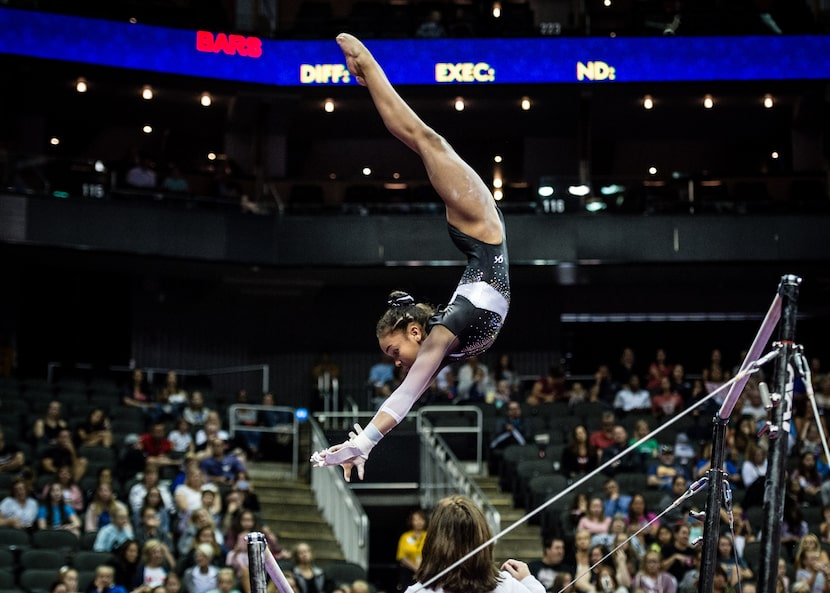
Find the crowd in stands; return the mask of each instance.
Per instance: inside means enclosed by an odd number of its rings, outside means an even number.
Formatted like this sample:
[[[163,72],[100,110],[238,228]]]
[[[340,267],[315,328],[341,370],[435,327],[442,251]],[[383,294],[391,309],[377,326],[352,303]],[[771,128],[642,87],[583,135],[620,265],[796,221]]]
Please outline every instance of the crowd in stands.
[[[739,368],[727,365],[718,350],[712,351],[710,362],[696,373],[688,373],[684,364],[673,361],[659,348],[651,362],[641,366],[633,350],[626,348],[616,364],[599,364],[592,380],[573,380],[555,365],[532,382],[522,382],[504,355],[492,372],[476,359],[453,370],[456,378],[446,393],[436,387],[429,398],[475,405],[491,413],[489,471],[499,477],[501,489],[514,494],[514,504],[532,510],[580,479],[581,486],[542,513],[543,557],[531,567],[550,592],[568,587],[584,593],[696,592],[699,575],[703,523],[699,515],[707,501],[697,481],[708,475],[712,459],[713,418],[727,397],[725,386]],[[780,592],[820,591],[830,571],[830,563],[819,558],[830,550],[830,467],[822,449],[821,431],[827,432],[823,411],[830,406],[830,375],[822,372],[819,358],[811,360],[811,374],[795,377],[793,414],[786,455],[786,491],[781,528]],[[770,413],[762,397],[761,383],[773,379],[767,367],[747,380],[726,426],[723,478],[731,492],[731,504],[722,506],[714,590],[727,592],[754,587],[758,569],[769,439],[764,430]],[[807,376],[820,414],[816,419],[808,402]],[[652,437],[647,437],[655,428],[665,426]]]
[[[78,542],[74,549],[103,555],[92,569],[73,566],[73,557],[63,555],[52,576],[70,593],[123,587],[125,592],[183,590],[192,593],[249,593],[245,533],[263,531],[275,556],[290,561],[298,593],[329,593],[341,587],[315,564],[307,543],[290,553],[281,547],[276,532],[262,523],[259,501],[248,472],[248,463],[279,447],[271,433],[240,432],[232,439],[226,429],[229,412],[200,389],[186,390],[172,371],[156,386],[137,368],[108,402],[89,384],[83,398],[70,396],[69,388],[35,381],[0,380],[0,402],[5,412],[0,433],[0,483],[9,489],[0,503],[0,529],[35,534],[71,534]],[[600,468],[599,474],[539,516],[544,554],[531,565],[550,592],[568,586],[585,593],[692,592],[699,577],[701,522],[693,517],[704,505],[703,495],[688,488],[710,470],[712,421],[725,393],[716,391],[737,371],[713,351],[709,364],[692,374],[659,349],[650,363],[640,366],[633,350],[626,349],[616,364],[600,364],[591,378],[576,380],[554,365],[532,381],[515,369],[508,354],[446,366],[418,404],[473,404],[485,411],[489,469],[518,506],[529,509]],[[781,593],[799,593],[806,582],[814,590],[830,564],[821,558],[830,545],[830,471],[821,447],[825,416],[813,417],[804,381],[798,377],[794,389],[794,415],[787,454],[786,498],[781,527]],[[724,476],[732,492],[732,506],[722,508],[716,589],[729,593],[739,585],[751,587],[757,571],[769,438],[761,433],[768,416],[759,385],[765,370],[748,380],[727,425]],[[378,406],[404,378],[389,360],[383,359],[369,369],[369,401]],[[250,396],[243,391],[234,396],[240,424],[273,426],[288,420],[276,413],[245,409]],[[814,399],[820,411],[830,406],[830,379],[816,358],[811,363]],[[31,592],[38,588],[19,581],[26,570],[17,565],[14,584]],[[68,565],[71,585],[56,571]],[[649,433],[669,420],[674,422],[653,437]],[[274,405],[273,394],[264,394],[261,403]],[[533,473],[523,474],[524,465],[534,465]]]
[[[226,408],[221,402],[209,400],[201,390],[185,390],[172,370],[161,385],[153,385],[141,369],[135,369],[122,385],[107,380],[98,385],[0,378],[0,405],[3,409],[0,437],[0,487],[9,491],[0,501],[0,556],[9,545],[12,559],[0,567],[0,589],[16,589],[31,593],[74,593],[78,591],[104,593],[250,593],[246,534],[253,531],[264,532],[271,552],[283,562],[297,593],[328,593],[339,583],[313,584],[319,573],[308,544],[298,544],[292,552],[282,547],[275,530],[262,521],[260,502],[247,469],[252,459],[271,459],[280,448],[275,432],[237,432],[233,439],[225,428],[231,413],[239,414],[238,423],[270,427],[292,422],[284,413],[242,407]],[[34,552],[52,554],[49,562],[33,560]],[[236,393],[235,404],[249,403],[246,391]],[[261,403],[274,406],[273,394],[265,394]]]

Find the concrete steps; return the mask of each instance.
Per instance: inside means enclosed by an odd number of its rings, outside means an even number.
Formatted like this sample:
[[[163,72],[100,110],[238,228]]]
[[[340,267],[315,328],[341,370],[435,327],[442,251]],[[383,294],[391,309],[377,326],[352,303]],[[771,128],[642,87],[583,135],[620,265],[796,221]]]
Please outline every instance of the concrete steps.
[[[317,508],[315,500],[309,484],[302,478],[292,478],[290,464],[267,462],[248,462],[249,475],[255,484],[261,507],[261,518],[278,536],[281,545],[289,550],[298,543],[305,542],[311,546],[316,561],[322,565],[331,560],[344,560],[343,553],[329,526]]]
[[[540,527],[524,522],[496,542],[494,553],[495,561],[500,562],[512,558],[526,562],[539,558],[542,550]],[[475,481],[499,512],[501,516],[501,529],[503,530],[511,526],[525,515],[525,510],[514,508],[511,494],[502,492],[499,487],[497,477],[484,477],[476,476]]]

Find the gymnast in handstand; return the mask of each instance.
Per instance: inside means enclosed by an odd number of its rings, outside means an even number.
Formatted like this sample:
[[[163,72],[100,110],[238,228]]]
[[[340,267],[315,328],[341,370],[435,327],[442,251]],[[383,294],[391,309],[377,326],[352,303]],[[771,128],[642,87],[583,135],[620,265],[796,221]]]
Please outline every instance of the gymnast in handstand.
[[[468,164],[462,160],[444,138],[424,123],[395,90],[377,61],[359,39],[347,34],[339,34],[336,40],[344,54],[349,72],[366,87],[387,129],[421,157],[432,185],[445,204],[449,234],[453,242],[467,257],[468,263],[459,283],[447,306],[437,311],[404,292],[397,291],[390,294],[387,309],[377,324],[376,333],[381,349],[408,373],[402,383],[386,400],[372,420],[362,430],[357,424],[348,441],[313,454],[311,461],[319,466],[343,465],[346,480],[350,479],[352,468],[357,468],[359,478],[363,479],[365,463],[372,448],[403,419],[443,367],[453,361],[481,354],[493,344],[507,315],[510,300],[509,269],[504,220],[489,189]]]

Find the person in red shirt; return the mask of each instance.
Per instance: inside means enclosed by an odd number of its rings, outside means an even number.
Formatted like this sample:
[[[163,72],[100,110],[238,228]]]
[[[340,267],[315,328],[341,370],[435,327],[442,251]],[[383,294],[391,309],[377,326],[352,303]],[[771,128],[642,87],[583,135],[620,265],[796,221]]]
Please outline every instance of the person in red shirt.
[[[179,462],[171,458],[172,444],[166,436],[167,431],[164,423],[159,422],[152,425],[149,432],[141,435],[139,441],[141,449],[148,463],[154,463],[158,465],[178,465]]]
[[[604,411],[601,417],[601,428],[591,433],[589,438],[589,442],[596,450],[601,451],[609,447],[614,444],[614,427],[616,423],[615,414],[611,411]]]

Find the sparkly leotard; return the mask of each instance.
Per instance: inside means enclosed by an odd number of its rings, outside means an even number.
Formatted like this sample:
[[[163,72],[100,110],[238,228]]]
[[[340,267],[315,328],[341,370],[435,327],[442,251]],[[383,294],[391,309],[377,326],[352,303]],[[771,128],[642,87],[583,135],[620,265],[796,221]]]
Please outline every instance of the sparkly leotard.
[[[449,358],[460,359],[478,355],[486,351],[494,342],[502,326],[508,311],[510,299],[509,266],[503,217],[499,211],[503,232],[502,242],[497,245],[487,244],[463,233],[451,225],[447,225],[452,242],[468,257],[468,263],[456,290],[447,306],[434,314],[428,322],[427,331],[436,325],[445,325],[459,340],[459,348]]]

